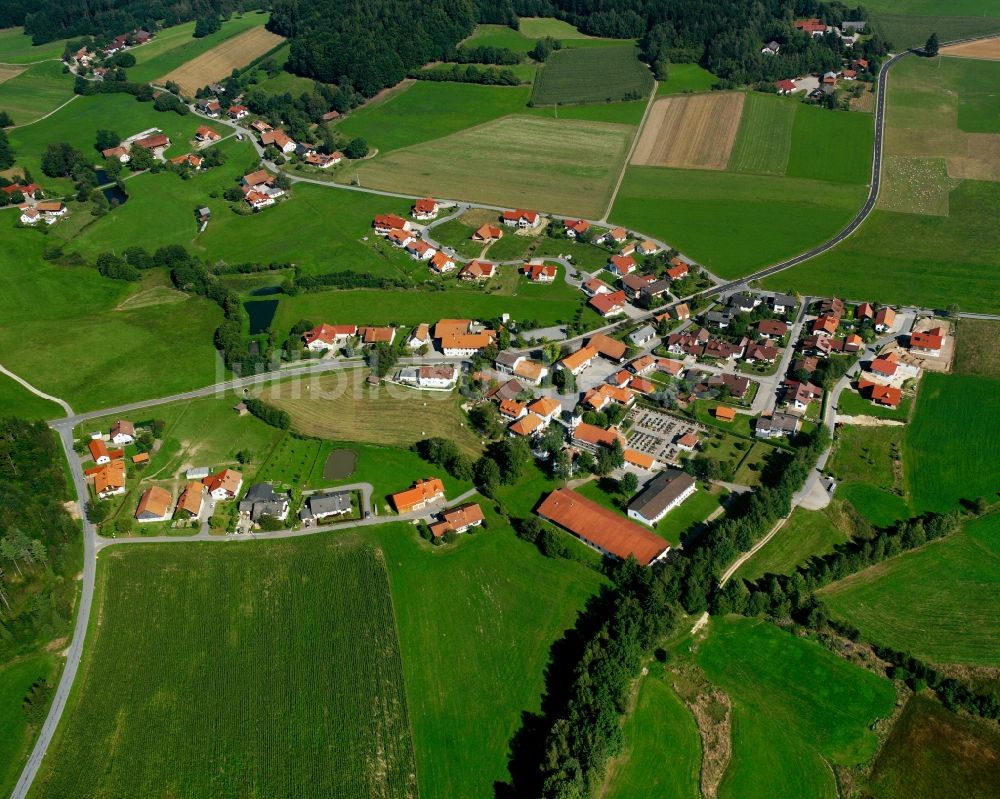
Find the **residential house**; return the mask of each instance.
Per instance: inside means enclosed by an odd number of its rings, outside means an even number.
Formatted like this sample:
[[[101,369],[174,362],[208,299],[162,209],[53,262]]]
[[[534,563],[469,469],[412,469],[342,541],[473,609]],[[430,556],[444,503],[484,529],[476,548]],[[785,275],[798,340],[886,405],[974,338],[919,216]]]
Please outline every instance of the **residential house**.
[[[117,159],[120,163],[125,164],[129,162],[131,157],[129,148],[120,144],[119,145],[102,150],[102,156],[106,159]]]
[[[620,277],[623,277],[630,274],[636,270],[637,266],[635,259],[630,256],[614,255],[609,260],[607,270]]]
[[[514,368],[514,374],[526,383],[536,386],[540,384],[544,378],[549,374],[549,368],[540,362],[528,359],[522,359]]]
[[[545,425],[542,419],[533,413],[529,413],[521,418],[514,421],[508,425],[508,431],[511,436],[525,438],[530,438],[540,433],[545,429]]]
[[[205,477],[202,481],[211,496],[218,501],[233,500],[239,493],[243,484],[243,475],[239,472],[228,468]]]
[[[136,520],[141,523],[158,522],[166,521],[170,518],[173,500],[171,494],[166,490],[157,486],[148,487],[142,494],[135,515]]]
[[[195,139],[200,142],[211,142],[218,141],[222,138],[221,135],[207,126],[201,125],[196,129]]]
[[[102,465],[86,471],[85,475],[93,480],[95,495],[102,500],[126,493],[126,468],[124,460],[112,460]]]
[[[622,342],[612,338],[604,334],[595,334],[587,340],[586,344],[594,349],[604,358],[615,363],[622,363],[627,352],[627,346]]]
[[[639,300],[641,304],[648,308],[652,305],[654,299],[659,299],[661,298],[665,300],[669,298],[670,284],[668,280],[661,279],[652,281],[643,287],[640,291]]]
[[[679,506],[697,490],[697,484],[694,478],[679,469],[667,469],[651,480],[640,494],[629,504],[627,512],[629,517],[650,526],[655,526],[668,513]]]
[[[474,527],[480,526],[484,521],[484,516],[480,505],[476,503],[470,503],[444,511],[440,515],[440,521],[430,525],[430,531],[434,537],[439,538],[450,532],[460,534],[465,532]]]
[[[529,229],[537,226],[541,218],[537,212],[529,210],[517,209],[502,212],[502,220],[505,225],[509,227],[516,227],[522,229]]]
[[[426,346],[430,346],[432,342],[429,325],[426,323],[422,323],[414,328],[406,343],[408,348],[412,350],[416,350]]]
[[[358,328],[358,333],[364,345],[375,345],[381,343],[391,345],[394,341],[396,333],[396,329],[392,327],[367,326]]]
[[[110,430],[111,442],[118,446],[123,446],[133,444],[135,440],[135,428],[132,422],[125,420],[117,420],[112,426]]]
[[[429,265],[431,270],[439,274],[444,274],[453,270],[456,268],[456,261],[444,253],[439,251],[434,254],[430,259]]]
[[[176,507],[173,515],[190,518],[195,518],[200,516],[204,503],[206,491],[204,484],[199,481],[189,481],[179,497]]]
[[[256,119],[250,124],[250,128],[257,132],[259,135],[273,130],[274,128],[264,120],[260,119]]]
[[[796,297],[792,295],[782,294],[774,294],[768,298],[768,304],[773,312],[780,315],[786,316],[796,308],[798,301]]]
[[[519,419],[527,414],[527,408],[526,404],[515,399],[507,399],[501,401],[498,408],[500,416],[509,421],[514,421]]]
[[[409,231],[413,228],[408,220],[393,214],[383,214],[375,217],[373,221],[373,227],[377,235],[387,236],[391,230]]]
[[[421,240],[411,238],[404,247],[407,253],[415,260],[423,260],[428,261],[433,258],[437,251],[432,246]]]
[[[628,234],[626,230],[620,227],[615,227],[604,234],[598,241],[598,243],[607,243],[622,244],[628,239]]]
[[[764,55],[777,55],[780,51],[780,43],[774,40],[772,40],[763,46],[761,53]]]
[[[887,355],[875,358],[871,363],[868,370],[874,374],[886,377],[893,377],[896,373],[898,366],[897,359],[894,352]]]
[[[282,154],[288,155],[296,151],[296,142],[292,139],[282,130],[277,129],[263,133],[260,137],[261,143],[264,147],[273,146],[277,148]]]
[[[111,459],[105,442],[99,437],[89,439],[88,444],[89,453],[95,464],[99,466],[110,463]]]
[[[800,411],[805,411],[808,407],[809,403],[822,397],[822,389],[810,383],[793,380],[786,380],[782,383],[783,391],[783,403]]]
[[[779,338],[783,337],[788,331],[788,325],[786,322],[772,319],[764,319],[759,322],[757,326],[757,332],[763,336]]]
[[[819,306],[818,316],[832,316],[838,319],[842,318],[845,306],[843,301],[835,297],[833,298],[827,298],[822,300]]]
[[[631,299],[635,299],[645,287],[655,282],[655,278],[649,275],[644,275],[628,274],[621,278],[620,282],[627,296]]]
[[[184,155],[178,156],[170,159],[170,163],[177,166],[181,166],[186,165],[190,166],[195,170],[200,170],[203,160],[202,158],[190,153]]]
[[[719,405],[714,408],[713,414],[716,419],[723,422],[729,423],[734,421],[736,417],[736,413],[733,408],[726,406]]]
[[[532,260],[524,266],[523,271],[530,281],[537,283],[551,283],[556,279],[557,273],[557,266],[543,263],[539,260]]]
[[[250,115],[250,111],[245,105],[231,105],[227,110],[227,114],[231,120],[238,121],[243,119]]]
[[[332,517],[343,516],[351,513],[353,509],[352,494],[348,490],[338,492],[323,492],[310,495],[305,500],[303,507],[299,513],[299,517],[305,527]]]
[[[492,262],[476,259],[465,264],[459,272],[457,276],[459,280],[468,281],[478,281],[487,280],[493,277],[496,273],[496,265]]]
[[[26,199],[39,199],[38,196],[42,188],[37,184],[32,183],[28,184],[12,184],[4,187],[0,190],[10,198],[16,193],[20,193]]]
[[[588,297],[592,297],[598,294],[607,294],[612,293],[613,289],[597,277],[586,280],[581,287],[583,291]]]
[[[422,388],[435,389],[452,389],[457,382],[459,373],[458,367],[454,365],[443,364],[434,366],[430,365],[423,365],[417,368],[417,385]]]
[[[864,349],[864,340],[858,334],[850,333],[841,341],[841,351],[854,353],[859,352]]]
[[[137,139],[133,144],[148,150],[158,155],[171,144],[169,137],[162,133],[157,133]]]
[[[679,377],[684,370],[684,365],[683,361],[669,358],[659,358],[657,361],[657,368],[661,371],[674,377]]]
[[[813,352],[817,355],[825,357],[829,355],[833,348],[832,338],[828,335],[821,335],[815,334],[802,340],[802,351]]]
[[[767,340],[762,343],[750,342],[747,346],[744,358],[747,362],[758,363],[773,364],[776,360],[780,351]]]
[[[798,20],[793,23],[796,29],[809,35],[813,38],[821,37],[826,32],[826,25],[817,18],[809,18],[811,19]]]
[[[631,521],[567,488],[552,491],[540,505],[537,511],[540,516],[568,531],[582,541],[603,554],[622,559],[633,557],[643,566],[648,566],[663,559],[671,548],[665,540]]]
[[[271,483],[258,483],[250,487],[245,496],[239,503],[238,510],[241,515],[247,515],[254,522],[258,522],[265,516],[281,521],[287,520],[289,509],[289,499],[286,493],[276,493]]]
[[[244,191],[244,199],[251,208],[256,211],[274,205],[276,201],[272,196],[257,190],[250,189]]]
[[[217,99],[213,98],[205,98],[197,101],[196,104],[197,109],[203,114],[210,117],[215,118],[219,116],[221,112],[221,106]]]
[[[626,297],[624,291],[619,290],[608,294],[598,294],[590,298],[588,304],[603,317],[606,318],[625,313],[625,307]]]
[[[615,402],[627,408],[631,407],[635,401],[634,394],[627,388],[606,383],[586,392],[582,402],[597,411],[601,410],[610,402]]]
[[[754,433],[756,437],[767,439],[791,437],[798,433],[801,427],[801,419],[796,416],[779,412],[775,412],[769,415],[763,415],[756,421]]]
[[[324,323],[304,333],[302,337],[307,349],[314,351],[320,351],[335,348],[343,345],[353,337],[357,335],[357,325],[329,325]]]
[[[491,243],[502,238],[503,234],[502,229],[496,226],[484,223],[472,234],[471,239],[476,242],[485,243]]]
[[[276,178],[266,171],[262,169],[245,175],[241,179],[241,183],[245,195],[251,191],[262,193],[270,197],[275,198],[282,196],[285,192],[276,185]]]
[[[582,371],[590,366],[598,354],[597,349],[591,346],[584,346],[559,361],[559,366],[574,375],[579,375]]]
[[[655,339],[656,335],[656,329],[650,325],[644,325],[630,334],[629,339],[633,345],[640,347],[644,346]]]
[[[940,327],[936,327],[930,330],[922,332],[912,332],[910,336],[909,348],[911,352],[918,354],[936,357],[940,355],[945,339],[944,330]]]
[[[428,220],[432,219],[438,215],[440,209],[437,201],[430,197],[426,197],[421,199],[416,200],[411,210],[412,216],[419,220]]]
[[[409,232],[401,229],[394,229],[387,231],[386,238],[394,245],[400,248],[404,248],[409,244],[416,240],[414,236]]]
[[[797,91],[797,86],[794,80],[788,79],[784,79],[775,82],[775,87],[779,95],[789,95]]]
[[[894,409],[898,407],[902,399],[902,393],[900,389],[896,387],[883,385],[862,380],[859,383],[859,390],[863,396],[867,396],[874,404],[880,405]]]
[[[748,340],[744,337],[740,342],[734,343],[718,339],[711,339],[706,344],[702,356],[721,360],[738,359],[744,357]]]
[[[410,489],[391,495],[390,500],[396,511],[400,514],[404,514],[423,509],[431,504],[445,499],[445,490],[442,481],[438,478],[426,478],[416,481]]]
[[[514,399],[526,390],[524,386],[516,379],[511,379],[493,389],[486,394],[485,398],[490,400],[498,404],[506,400]]]
[[[811,332],[816,335],[821,336],[831,336],[835,335],[839,326],[839,319],[829,315],[825,315],[817,318],[813,323],[811,327]]]
[[[818,366],[818,358],[809,356],[796,359],[792,361],[789,371],[793,374],[798,372],[802,372],[806,374],[811,375],[815,372]]]
[[[545,427],[561,415],[562,407],[558,401],[550,397],[542,397],[528,405],[528,413],[537,416],[542,422]]]
[[[862,302],[856,306],[855,313],[855,319],[860,320],[873,320],[875,315],[874,307],[869,302]]]
[[[343,155],[340,151],[336,151],[328,154],[324,153],[309,153],[304,158],[305,163],[321,169],[326,169],[339,163],[343,160]]]
[[[587,232],[590,227],[590,223],[583,220],[574,220],[568,219],[563,221],[564,230],[568,238],[576,238],[577,236]]]
[[[636,252],[642,255],[647,256],[652,255],[658,252],[659,248],[657,244],[649,240],[645,240],[636,245]]]

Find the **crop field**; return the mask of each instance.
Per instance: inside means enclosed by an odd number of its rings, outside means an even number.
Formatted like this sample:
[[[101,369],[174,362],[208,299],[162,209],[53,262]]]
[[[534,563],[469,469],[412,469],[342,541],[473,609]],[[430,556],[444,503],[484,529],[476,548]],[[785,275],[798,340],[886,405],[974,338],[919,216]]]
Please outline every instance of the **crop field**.
[[[995,501],[997,493],[996,469],[982,467],[994,462],[994,454],[1000,450],[1000,383],[986,378],[926,373],[918,396],[914,416],[908,425],[904,443],[904,456],[913,506],[916,511],[930,510],[944,512],[956,507],[961,500],[973,500],[981,495]]]
[[[193,96],[197,89],[210,83],[226,77],[235,69],[241,68],[284,42],[284,38],[261,27],[251,29],[230,38],[163,75],[157,81],[161,83],[172,81],[178,84],[184,94]]]
[[[368,371],[359,369],[314,376],[305,380],[274,384],[261,392],[261,398],[291,414],[294,429],[303,434],[337,440],[346,440],[407,447],[421,439],[438,436],[450,438],[470,454],[479,454],[478,439],[464,426],[465,418],[458,406],[458,400],[454,394],[442,392],[423,392],[394,385],[372,388],[363,381]]]
[[[822,511],[811,511],[796,507],[781,530],[736,572],[735,577],[753,581],[767,574],[790,574],[797,566],[802,565],[813,555],[822,555],[833,551],[836,545],[847,541],[849,537],[844,528],[842,504],[835,502]]]
[[[565,49],[553,52],[538,71],[532,95],[532,102],[536,105],[567,104],[623,100],[648,96],[653,89],[654,79],[647,66],[639,61],[636,46],[631,45],[572,49]]]
[[[414,795],[416,779],[399,648],[385,564],[380,552],[350,539],[326,538],[225,547],[208,545],[159,548],[138,546],[100,559],[94,614],[102,623],[91,628],[78,686],[34,788],[40,797],[74,795],[321,795],[335,797]]]
[[[659,166],[721,170],[726,168],[739,126],[745,98],[744,93],[714,93],[692,96],[671,96],[656,100],[645,122],[630,164],[641,166]]]
[[[521,726],[523,712],[538,712],[551,645],[575,624],[576,615],[604,581],[597,571],[571,561],[545,558],[531,545],[519,540],[484,503],[488,526],[486,530],[462,537],[457,546],[431,550],[409,524],[386,525],[375,530],[388,567],[403,660],[407,701],[416,753],[418,786],[421,799],[493,796],[494,782],[509,779],[507,764],[509,740]]]
[[[46,653],[34,655],[20,659],[9,665],[0,666],[0,729],[3,733],[0,737],[0,793],[6,796],[10,794],[20,774],[21,768],[28,755],[37,727],[31,727],[21,704],[36,680],[43,678],[55,685],[59,664],[55,656]]]
[[[201,38],[193,38],[195,22],[187,22],[158,31],[152,41],[131,51],[136,59],[136,65],[128,70],[130,80],[142,82],[154,81],[198,57],[220,44],[254,28],[262,29],[268,18],[267,14],[248,12],[223,21],[220,30]],[[249,58],[237,67],[243,66],[253,59]]]
[[[907,651],[934,664],[957,664],[1000,667],[1000,622],[995,611],[997,593],[1000,589],[1000,515],[995,514],[967,523],[963,529],[951,536],[898,556],[822,589],[820,595],[835,617],[847,620],[872,640]]]
[[[681,63],[670,65],[667,79],[658,82],[657,95],[680,93],[709,91],[718,81],[715,75],[696,64]]]
[[[63,75],[61,61],[47,61],[24,69],[16,68],[17,72],[13,74],[8,69],[8,77],[0,83],[0,109],[9,113],[17,126],[34,122],[74,97],[72,76]]]
[[[612,768],[603,797],[607,799],[646,799],[652,795],[660,799],[699,799],[701,741],[695,721],[666,678],[653,667],[650,674],[641,681],[635,708],[625,722],[623,753]]]
[[[949,711],[929,696],[919,695],[911,698],[893,728],[873,767],[867,786],[868,792],[874,799],[939,799],[943,786],[947,786],[950,794],[968,799],[992,799],[1000,782],[1000,733],[988,723]]]
[[[909,47],[922,46],[931,32],[937,32],[941,41],[983,35],[992,32],[1000,32],[1000,12],[979,0],[957,0],[946,2],[942,0],[873,0],[865,4],[874,23],[880,32],[890,40],[898,50]]]
[[[1000,37],[991,39],[948,46],[941,48],[940,53],[945,56],[992,60],[1000,60]]]
[[[62,408],[56,404],[35,395],[22,387],[12,379],[0,373],[0,418],[13,415],[28,419],[38,419],[45,420],[64,415]]]
[[[668,169],[651,167],[629,167],[610,217],[612,221],[657,236],[724,278],[737,277],[795,254],[833,236],[847,224],[865,200],[865,187],[781,177],[746,175],[724,172]],[[784,272],[773,280],[783,280],[782,287],[789,281]]]
[[[492,24],[479,24],[472,35],[459,44],[470,47],[490,47],[505,48],[526,54],[533,48],[537,39],[547,36],[552,36],[560,40],[566,49],[592,47],[611,47],[629,43],[630,40],[598,38],[587,36],[565,21],[549,18],[534,18],[522,17],[519,22],[519,30],[514,30],[506,25]]]
[[[387,99],[367,104],[354,111],[336,125],[336,129],[348,137],[362,137],[381,154],[442,137],[523,110],[526,105],[530,91],[529,87],[499,87],[470,84],[417,81],[402,90],[391,94]]]
[[[868,728],[875,719],[889,715],[896,697],[890,682],[841,659],[814,642],[798,638],[763,621],[732,617],[712,619],[710,630],[696,657],[708,678],[729,694],[733,705],[733,746],[731,759],[719,789],[720,799],[786,796],[837,797],[836,783],[830,764],[849,766],[865,762],[874,754],[878,739]]]
[[[955,374],[985,377],[1000,379],[1000,351],[995,344],[1000,338],[1000,321],[963,319],[956,340],[956,352],[954,370]]]
[[[0,29],[0,64],[29,64],[46,60],[57,60],[61,58],[65,47],[66,40],[57,40],[36,46],[32,44],[32,36],[24,33],[22,26]]]
[[[746,95],[739,130],[732,149],[728,167],[730,171],[778,175],[784,175],[787,169],[792,142],[792,134],[799,106],[786,98],[753,92]]]
[[[632,126],[574,120],[513,116],[472,128],[438,140],[400,150],[359,165],[352,171],[364,186],[392,191],[426,193],[441,197],[479,201],[503,206],[520,207],[529,197],[534,208],[591,217],[600,216],[607,203],[634,130]],[[496,142],[503,141],[504,147],[497,149]]]

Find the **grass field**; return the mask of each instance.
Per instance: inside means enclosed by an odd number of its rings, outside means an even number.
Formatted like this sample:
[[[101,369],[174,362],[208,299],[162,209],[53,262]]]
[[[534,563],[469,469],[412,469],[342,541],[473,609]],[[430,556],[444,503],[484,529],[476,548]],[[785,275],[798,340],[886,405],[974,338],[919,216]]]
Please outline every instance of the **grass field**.
[[[538,71],[532,95],[533,105],[567,104],[625,100],[648,96],[654,85],[654,80],[647,66],[638,60],[638,52],[634,44],[612,47],[565,49],[553,52]]]
[[[932,663],[1000,666],[1000,623],[995,612],[997,593],[1000,589],[1000,515],[994,514],[967,524],[959,533],[897,557],[824,588],[820,594],[835,616],[847,620],[872,640],[909,652]]]
[[[994,726],[947,710],[927,695],[919,695],[910,699],[874,764],[867,786],[869,794],[875,799],[938,799],[945,785],[949,794],[967,799],[989,799],[995,795],[1000,779],[1000,735]]]
[[[11,416],[16,416],[27,419],[38,419],[45,420],[64,415],[62,408],[54,403],[36,396],[5,375],[0,374],[0,417]]]
[[[734,617],[713,619],[706,639],[696,657],[708,678],[728,693],[733,703],[733,751],[719,790],[720,799],[786,796],[834,797],[838,795],[830,763],[846,766],[862,763],[874,755],[877,739],[867,726],[890,712],[896,698],[891,683],[841,659],[814,642],[795,637],[765,622]]]
[[[29,67],[15,76],[0,83],[0,109],[9,113],[17,125],[25,125],[36,121],[74,97],[72,76],[63,75],[61,61],[47,61]]]
[[[839,428],[834,452],[826,470],[841,482],[836,492],[839,497],[850,500],[861,514],[875,525],[884,526],[909,516],[905,477],[900,466],[894,464],[906,430],[901,427],[871,427],[846,425]],[[922,467],[910,460],[904,460],[904,464],[911,464],[918,469]]]
[[[1000,305],[1000,231],[993,222],[1000,211],[1000,173],[995,149],[1000,146],[1000,124],[995,87],[1000,76],[1000,63],[971,60],[908,58],[894,67],[889,81],[882,191],[876,209],[859,230],[833,251],[764,281],[765,287],[825,295],[831,293],[864,296],[874,301],[908,303],[941,309],[955,303],[964,311],[995,312]]]
[[[625,722],[623,754],[615,761],[603,795],[607,799],[646,799],[652,795],[660,799],[698,799],[701,795],[699,789],[701,744],[695,721],[667,680],[654,666],[650,674],[641,681],[635,708]]]
[[[392,191],[404,191],[518,207],[527,204],[536,209],[592,217],[600,216],[606,205],[635,128],[630,126],[573,120],[512,116],[367,161],[352,170],[364,186]],[[505,144],[497,149],[497,141]]]
[[[579,105],[523,108],[519,113],[542,117],[557,119],[575,119],[599,122],[608,122],[636,126],[641,122],[646,106],[646,100],[639,100],[627,102],[581,104]]]
[[[792,134],[799,106],[783,97],[752,92],[747,94],[739,129],[728,164],[728,169],[732,171],[784,176],[787,168],[792,144]]]
[[[156,80],[161,83],[172,81],[178,84],[184,94],[193,96],[197,89],[210,83],[229,76],[234,69],[240,69],[284,42],[284,38],[261,27],[254,27],[223,40],[218,44],[165,73]]]
[[[688,92],[696,92],[709,91],[718,81],[715,75],[696,64],[679,63],[670,65],[667,79],[658,82],[657,91],[658,95]]]
[[[24,33],[21,27],[0,29],[0,64],[27,64],[47,60],[60,59],[64,51],[66,40],[57,40],[36,46],[32,44],[32,36]]]
[[[937,32],[942,41],[970,36],[977,36],[1000,31],[1000,12],[979,0],[957,0],[945,3],[940,0],[872,0],[865,4],[877,28],[899,49],[922,46],[931,32]]]
[[[822,511],[811,511],[795,507],[789,520],[777,534],[736,572],[735,577],[751,580],[756,580],[766,574],[789,574],[798,566],[804,564],[812,555],[822,555],[833,551],[835,546],[848,540],[848,536],[841,523],[842,511],[839,504],[835,502]]]
[[[418,81],[384,100],[363,106],[337,124],[336,129],[348,137],[362,137],[382,154],[401,148],[436,139],[523,110],[531,90],[526,87],[495,87],[470,84]]]
[[[837,410],[841,415],[854,416],[864,416],[901,421],[906,421],[909,417],[913,400],[909,397],[904,398],[896,409],[876,405],[853,390],[845,390],[840,394]]]
[[[997,497],[997,470],[983,466],[994,463],[993,453],[1000,451],[1000,383],[986,378],[942,375],[929,372],[924,376],[913,419],[909,424],[904,442],[904,460],[909,467],[906,474],[915,511],[930,510],[944,512],[956,507],[960,500],[972,500],[981,495],[994,502]]]
[[[396,386],[385,386],[374,389],[364,382],[368,370],[360,369],[312,377],[307,380],[275,384],[261,391],[261,397],[272,404],[289,412],[292,416],[294,429],[302,433],[326,438],[407,447],[424,438],[439,436],[448,437],[470,454],[477,454],[480,450],[476,436],[466,427],[464,414],[459,409],[456,395],[443,392],[423,392]]]
[[[954,369],[955,374],[986,377],[1000,379],[1000,351],[996,346],[996,342],[1000,336],[1000,321],[976,320],[969,319],[961,321],[959,334],[956,339],[956,351]]]
[[[865,187],[780,177],[742,175],[733,173],[629,166],[610,217],[612,221],[658,236],[722,277],[734,278],[802,251],[830,237],[844,227],[864,201]],[[776,280],[788,282],[783,272]]]
[[[70,705],[35,786],[36,795],[186,795],[225,794],[359,796],[404,796],[415,792],[414,756],[403,684],[403,672],[385,564],[380,551],[351,540],[325,537],[238,547],[199,545],[113,551],[100,558],[94,615],[102,622],[90,629],[84,663]],[[163,648],[164,636],[179,645]],[[88,767],[100,757],[104,768]]]
[[[522,17],[519,22],[519,31],[504,25],[490,24],[479,24],[473,34],[460,45],[505,48],[526,54],[533,48],[536,40],[548,35],[560,40],[565,48],[611,47],[623,44],[630,40],[596,38],[585,35],[567,22],[552,18],[536,18]]]
[[[0,733],[0,788],[3,795],[10,795],[29,752],[29,748],[37,731],[37,726],[31,726],[21,704],[35,682],[41,678],[54,685],[58,674],[59,662],[53,654],[38,654],[18,660],[13,663],[0,667]]]
[[[494,781],[507,779],[508,743],[521,724],[522,711],[537,712],[552,643],[573,625],[577,612],[603,581],[596,572],[577,563],[542,557],[533,546],[519,541],[486,506],[489,528],[462,540],[458,546],[432,551],[427,543],[418,540],[410,525],[389,525],[378,529],[378,540],[385,551],[401,643],[408,704],[416,750],[419,791],[422,799],[443,799],[492,795]]]
[[[634,165],[723,170],[727,167],[738,129],[746,95],[742,93],[713,93],[694,96],[667,96],[655,101],[644,124],[630,163]]]
[[[843,183],[868,184],[871,176],[871,149],[874,132],[874,117],[870,114],[841,111],[832,111],[799,104],[796,111],[786,176]]]

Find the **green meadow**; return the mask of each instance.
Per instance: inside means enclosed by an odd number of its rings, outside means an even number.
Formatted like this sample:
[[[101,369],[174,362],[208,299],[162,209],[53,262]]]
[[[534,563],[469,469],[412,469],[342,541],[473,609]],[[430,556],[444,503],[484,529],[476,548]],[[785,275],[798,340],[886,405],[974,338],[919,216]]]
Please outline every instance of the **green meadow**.
[[[38,727],[38,721],[29,722],[22,703],[36,680],[43,679],[55,685],[60,668],[60,661],[53,654],[38,654],[23,658],[0,668],[0,733],[0,786],[0,790],[5,796],[10,794],[20,775],[21,768],[28,755]]]
[[[839,183],[868,184],[871,176],[871,150],[874,133],[874,118],[872,114],[846,111],[831,111],[801,104],[797,105],[786,176]]]
[[[17,126],[30,125],[73,98],[73,76],[64,75],[61,61],[46,61],[29,67],[13,78],[0,83],[0,109],[9,113]],[[36,128],[31,126],[28,131],[34,132]],[[12,136],[17,131],[11,131]]]
[[[48,420],[65,414],[62,408],[56,404],[35,395],[7,376],[0,373],[0,417],[11,416],[17,416],[22,418]]]
[[[847,620],[871,640],[906,651],[935,664],[960,664],[995,667],[1000,665],[1000,627],[995,610],[1000,583],[1000,515],[995,514],[966,523],[962,531],[891,559],[822,589],[820,595],[835,616]]]
[[[875,427],[844,425],[839,429],[834,451],[826,470],[839,481],[837,496],[850,501],[861,514],[876,526],[887,526],[899,520],[910,516],[905,475],[898,475],[894,466],[895,452],[900,450],[906,428],[895,426]],[[904,467],[920,468],[918,464],[904,457]]]
[[[865,4],[877,29],[899,49],[922,46],[931,33],[937,32],[942,42],[1000,31],[1000,11],[978,0],[891,0],[871,0]]]
[[[32,36],[25,33],[21,27],[0,29],[0,64],[28,64],[48,60],[57,60],[61,58],[65,48],[66,40],[57,40],[36,46],[32,44]]]
[[[890,714],[896,698],[890,682],[843,660],[812,641],[800,638],[763,621],[731,617],[715,618],[695,658],[709,680],[728,693],[733,705],[732,756],[719,789],[720,799],[748,799],[781,796],[837,797],[837,785],[830,765],[851,766],[865,762],[875,753],[877,737],[869,728],[873,721]]]
[[[792,142],[793,126],[796,121],[799,104],[783,97],[752,92],[747,94],[737,135],[731,154],[728,169],[732,171],[783,176],[788,166]]]
[[[566,104],[622,100],[648,96],[654,85],[654,80],[648,66],[639,61],[636,45],[628,44],[620,47],[568,49],[553,52],[540,68],[535,81],[531,100],[534,105]]]
[[[668,79],[659,81],[657,87],[657,95],[691,92],[709,91],[718,81],[715,75],[696,64],[681,63],[669,65]]]

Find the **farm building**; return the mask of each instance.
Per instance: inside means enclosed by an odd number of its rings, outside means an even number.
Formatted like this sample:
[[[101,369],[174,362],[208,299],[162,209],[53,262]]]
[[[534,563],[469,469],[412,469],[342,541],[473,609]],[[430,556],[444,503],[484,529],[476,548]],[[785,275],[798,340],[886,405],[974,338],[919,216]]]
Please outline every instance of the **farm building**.
[[[638,496],[628,505],[628,516],[651,526],[655,525],[668,513],[679,506],[697,490],[697,484],[693,477],[678,469],[668,469],[655,477]]]

